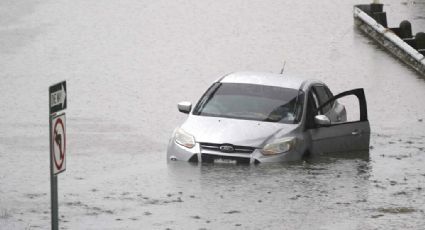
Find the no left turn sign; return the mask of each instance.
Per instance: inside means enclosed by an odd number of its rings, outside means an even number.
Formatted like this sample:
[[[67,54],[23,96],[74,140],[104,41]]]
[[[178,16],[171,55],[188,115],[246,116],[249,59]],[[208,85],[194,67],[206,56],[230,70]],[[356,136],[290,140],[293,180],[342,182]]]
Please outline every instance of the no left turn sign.
[[[66,119],[65,114],[61,114],[52,118],[52,126],[51,133],[52,141],[51,139],[52,145],[51,144],[52,148],[51,154],[52,154],[53,173],[56,175],[66,170],[66,133],[65,129],[66,125]]]

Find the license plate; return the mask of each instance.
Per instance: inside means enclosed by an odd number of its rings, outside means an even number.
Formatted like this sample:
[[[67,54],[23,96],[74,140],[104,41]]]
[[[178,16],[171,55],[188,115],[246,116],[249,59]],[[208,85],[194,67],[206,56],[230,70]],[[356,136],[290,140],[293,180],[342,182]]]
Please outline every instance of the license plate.
[[[218,159],[214,159],[214,163],[218,163],[231,164],[237,164],[237,161],[232,159],[228,159],[216,158]]]

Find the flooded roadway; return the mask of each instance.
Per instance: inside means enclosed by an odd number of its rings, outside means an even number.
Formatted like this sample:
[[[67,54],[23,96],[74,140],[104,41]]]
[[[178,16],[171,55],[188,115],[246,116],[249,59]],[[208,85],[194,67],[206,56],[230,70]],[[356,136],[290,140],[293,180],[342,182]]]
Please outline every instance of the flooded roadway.
[[[145,2],[133,0],[119,1],[32,1],[14,0],[0,3],[0,204],[0,229],[47,229],[50,224],[48,149],[48,85],[67,79],[68,87],[67,130],[68,140],[67,171],[59,176],[60,225],[62,229],[422,229],[425,223],[425,79],[387,53],[353,26],[352,5],[368,1],[239,1],[163,1]],[[288,164],[266,164],[255,166],[217,165],[194,165],[183,162],[167,164],[165,157],[166,145],[173,129],[185,119],[185,115],[177,112],[176,103],[183,100],[195,102],[212,81],[226,73],[243,70],[280,72],[282,60],[286,60],[286,70],[325,81],[335,93],[358,87],[365,88],[372,132],[370,156],[326,156]],[[411,19],[414,32],[424,31],[425,1],[384,1],[390,27],[405,19]]]

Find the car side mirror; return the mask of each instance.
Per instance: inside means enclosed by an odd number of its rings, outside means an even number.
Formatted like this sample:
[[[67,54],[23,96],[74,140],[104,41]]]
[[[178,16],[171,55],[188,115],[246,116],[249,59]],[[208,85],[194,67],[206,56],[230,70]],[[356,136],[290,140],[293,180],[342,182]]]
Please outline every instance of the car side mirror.
[[[314,119],[315,120],[315,124],[319,126],[319,127],[322,126],[330,126],[331,124],[331,122],[329,118],[325,115],[316,115]]]
[[[182,102],[178,103],[178,110],[183,113],[187,113],[186,114],[190,113],[192,106],[191,102],[183,101],[185,102]]]

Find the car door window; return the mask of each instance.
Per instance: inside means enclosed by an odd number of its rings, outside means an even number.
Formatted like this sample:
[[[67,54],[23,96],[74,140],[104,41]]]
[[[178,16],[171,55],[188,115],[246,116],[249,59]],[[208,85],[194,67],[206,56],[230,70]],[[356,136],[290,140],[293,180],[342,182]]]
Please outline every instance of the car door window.
[[[333,94],[328,87],[324,87],[327,93],[329,98],[332,98],[333,96]]]
[[[314,90],[311,90],[309,94],[310,100],[311,98],[312,106],[314,106],[314,109],[317,109],[319,107],[320,103],[319,99],[317,95]],[[321,114],[320,112],[319,114]]]
[[[366,101],[363,89],[356,89],[348,91],[339,94],[331,98],[327,101],[326,102],[321,104],[318,108],[320,110],[329,105],[333,103],[338,99],[343,98],[348,98],[354,96],[356,97],[356,105],[357,109],[356,116],[355,115],[353,119],[350,119],[346,122],[357,122],[368,121],[367,114],[367,108]],[[340,124],[342,123],[338,123],[336,124]]]
[[[328,95],[328,97],[329,99],[333,97],[334,95],[333,94],[328,87],[324,86],[324,88],[326,92]],[[330,108],[332,109],[334,105],[335,101],[332,101],[330,104]]]
[[[325,87],[326,86],[321,85],[317,85],[313,87],[314,92],[317,94],[318,101],[320,105],[328,101],[330,97]],[[332,105],[333,104],[329,103],[321,109],[322,114],[325,114],[331,109]]]

